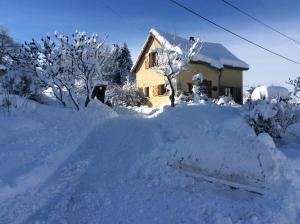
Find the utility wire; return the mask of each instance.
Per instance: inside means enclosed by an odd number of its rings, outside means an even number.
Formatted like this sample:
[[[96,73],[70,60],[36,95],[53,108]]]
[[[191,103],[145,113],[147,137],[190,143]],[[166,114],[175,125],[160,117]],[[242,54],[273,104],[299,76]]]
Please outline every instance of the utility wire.
[[[220,0],[231,7],[235,9],[241,13],[247,16],[255,21],[268,28],[277,33],[294,42],[300,45],[300,42],[289,36],[283,33],[277,29],[276,29],[260,20],[256,18],[240,8],[236,6],[225,0]]]
[[[267,48],[252,41],[230,30],[203,16],[196,12],[184,5],[180,3],[175,0],[168,0],[172,3],[189,12],[194,15],[206,21],[223,30],[245,41],[251,44],[268,52],[272,54],[282,58],[293,63],[300,65],[300,62],[280,54]]]

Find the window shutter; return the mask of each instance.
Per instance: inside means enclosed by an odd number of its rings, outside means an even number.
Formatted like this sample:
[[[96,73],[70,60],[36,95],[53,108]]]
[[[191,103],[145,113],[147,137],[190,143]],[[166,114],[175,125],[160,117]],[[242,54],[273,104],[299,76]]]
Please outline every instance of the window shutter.
[[[154,97],[159,95],[159,86],[153,86],[153,95]]]
[[[154,57],[154,53],[152,52],[153,53],[149,53],[149,67],[153,67],[153,64],[154,60],[153,62]]]
[[[145,57],[145,68],[148,69],[149,67],[149,55],[148,53]]]

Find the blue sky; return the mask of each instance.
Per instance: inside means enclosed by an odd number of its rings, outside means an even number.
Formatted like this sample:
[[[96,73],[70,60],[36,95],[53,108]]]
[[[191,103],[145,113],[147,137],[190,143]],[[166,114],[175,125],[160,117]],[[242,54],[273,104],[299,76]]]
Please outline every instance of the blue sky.
[[[101,36],[109,35],[108,43],[120,43],[127,42],[135,59],[147,36],[149,29],[153,27],[185,37],[193,36],[199,36],[205,41],[217,42],[221,43],[250,65],[250,70],[246,72],[244,82],[245,86],[261,84],[283,84],[289,78],[300,74],[300,67],[254,47],[235,37],[189,14],[166,0],[153,0],[149,1],[135,0],[86,0],[82,1],[76,0],[54,0],[50,1],[34,0],[0,0],[1,15],[0,20],[0,25],[7,27],[11,35],[18,41],[29,40],[33,37],[38,39],[48,33],[52,34],[56,31],[69,34],[76,30],[81,30],[91,33],[97,33]],[[265,28],[226,5],[220,0],[178,0],[196,11],[224,26],[250,39],[271,49],[294,59],[300,61],[300,46]],[[253,0],[249,1],[241,0],[227,0],[274,27],[300,41],[300,0]]]

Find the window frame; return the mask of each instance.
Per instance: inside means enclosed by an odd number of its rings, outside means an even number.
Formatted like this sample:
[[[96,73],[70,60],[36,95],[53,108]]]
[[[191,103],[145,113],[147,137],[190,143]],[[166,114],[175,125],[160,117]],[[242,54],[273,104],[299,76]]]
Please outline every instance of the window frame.
[[[163,96],[167,94],[167,92],[168,92],[165,84],[160,84],[162,85],[158,85],[158,96]]]
[[[158,52],[151,52],[147,55],[149,56],[149,61],[148,59],[149,66],[147,67],[152,68],[158,65],[157,61],[158,59]]]

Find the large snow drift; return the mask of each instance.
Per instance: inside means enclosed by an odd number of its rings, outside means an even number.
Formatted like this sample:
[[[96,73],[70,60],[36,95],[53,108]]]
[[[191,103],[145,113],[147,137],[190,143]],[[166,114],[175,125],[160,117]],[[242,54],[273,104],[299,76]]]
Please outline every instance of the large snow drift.
[[[16,96],[10,96],[13,104],[9,114],[0,110],[0,197],[0,203],[11,197],[24,193],[37,190],[55,171],[61,164],[82,142],[94,127],[111,118],[117,116],[116,113],[106,106],[93,100],[88,108],[82,108],[80,112],[75,112],[70,109],[60,108],[53,106],[47,106],[39,104],[33,101]]]

